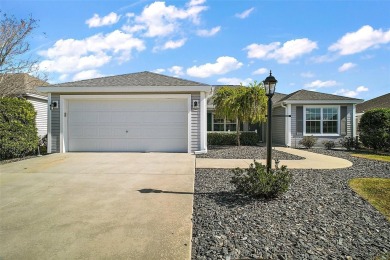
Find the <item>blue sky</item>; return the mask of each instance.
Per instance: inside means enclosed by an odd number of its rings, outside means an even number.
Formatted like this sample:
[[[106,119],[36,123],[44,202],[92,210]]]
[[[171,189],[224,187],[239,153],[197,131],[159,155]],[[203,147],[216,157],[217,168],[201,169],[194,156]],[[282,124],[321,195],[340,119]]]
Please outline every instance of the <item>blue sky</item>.
[[[264,80],[270,68],[278,81],[277,91],[283,93],[304,89],[365,99],[369,99],[390,92],[390,1],[275,1],[209,0],[167,1],[79,0],[63,1],[1,0],[0,5],[2,12],[24,19],[30,14],[39,21],[39,27],[30,39],[32,55],[40,59],[40,69],[48,74],[50,83],[56,83],[110,75],[116,75],[144,71],[150,71],[214,85],[235,84]]]

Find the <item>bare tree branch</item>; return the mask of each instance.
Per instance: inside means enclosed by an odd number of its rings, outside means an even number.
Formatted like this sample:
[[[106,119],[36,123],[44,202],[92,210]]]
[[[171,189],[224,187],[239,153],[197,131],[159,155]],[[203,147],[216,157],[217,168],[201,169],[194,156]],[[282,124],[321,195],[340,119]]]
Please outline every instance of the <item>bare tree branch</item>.
[[[30,50],[30,45],[28,41],[29,35],[30,37],[32,33],[38,26],[38,21],[30,15],[28,18],[19,20],[13,16],[9,16],[0,12],[1,17],[0,24],[0,84],[5,84],[4,80],[9,75],[22,73],[31,75],[46,82],[47,76],[39,71],[39,60],[31,57],[28,53]],[[9,85],[9,80],[7,84],[11,89],[13,84]],[[12,91],[6,91],[11,93]]]

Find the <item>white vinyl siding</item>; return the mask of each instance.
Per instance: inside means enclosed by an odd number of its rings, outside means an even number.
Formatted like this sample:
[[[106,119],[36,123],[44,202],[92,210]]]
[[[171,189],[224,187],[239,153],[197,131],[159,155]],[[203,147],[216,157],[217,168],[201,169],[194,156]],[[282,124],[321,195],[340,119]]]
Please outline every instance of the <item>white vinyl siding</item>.
[[[200,117],[201,109],[195,109],[191,108],[191,149],[192,151],[196,151],[200,150]],[[191,97],[191,103],[192,105],[192,100],[198,100],[200,99],[200,95],[198,94],[192,94]]]
[[[36,112],[37,112],[36,119],[36,126],[38,131],[38,135],[41,136],[45,136],[47,133],[47,100],[43,99],[39,99],[34,97],[27,97],[27,100],[33,105]]]

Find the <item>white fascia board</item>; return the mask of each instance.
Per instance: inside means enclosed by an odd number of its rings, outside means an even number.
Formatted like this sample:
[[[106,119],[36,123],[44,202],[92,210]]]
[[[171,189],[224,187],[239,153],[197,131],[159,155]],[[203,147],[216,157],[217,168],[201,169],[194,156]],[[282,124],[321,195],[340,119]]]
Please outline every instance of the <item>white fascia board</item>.
[[[285,104],[300,104],[304,105],[311,104],[309,105],[324,104],[356,104],[364,102],[361,100],[291,100],[289,101],[284,101]]]
[[[210,93],[212,90],[211,86],[117,86],[115,87],[37,87],[38,91],[45,93],[110,93],[135,93],[164,92],[164,93],[169,92],[203,92]]]

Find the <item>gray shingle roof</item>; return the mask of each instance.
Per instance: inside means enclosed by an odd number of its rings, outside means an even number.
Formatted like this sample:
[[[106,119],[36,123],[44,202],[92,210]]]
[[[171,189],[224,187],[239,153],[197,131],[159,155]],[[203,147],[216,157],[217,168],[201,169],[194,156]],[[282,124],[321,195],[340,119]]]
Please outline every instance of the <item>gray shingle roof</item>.
[[[364,102],[356,106],[356,112],[358,113],[362,113],[371,109],[378,108],[390,108],[390,93],[387,93],[387,94],[380,96]]]
[[[0,96],[15,96],[24,95],[28,93],[31,94],[35,94],[44,96],[48,95],[37,91],[35,87],[48,85],[48,83],[30,75],[25,73],[16,73],[14,74],[10,74],[0,75]]]
[[[197,82],[164,75],[159,74],[146,71],[142,72],[120,75],[112,76],[90,79],[64,83],[50,85],[50,87],[109,87],[132,86],[207,86],[207,84]]]
[[[350,101],[354,100],[359,101],[360,99],[353,98],[342,96],[312,91],[304,90],[299,90],[297,91],[292,93],[286,96],[279,100],[279,102],[288,101],[298,101],[303,100],[301,101],[310,100],[325,100],[323,101],[331,100]]]

